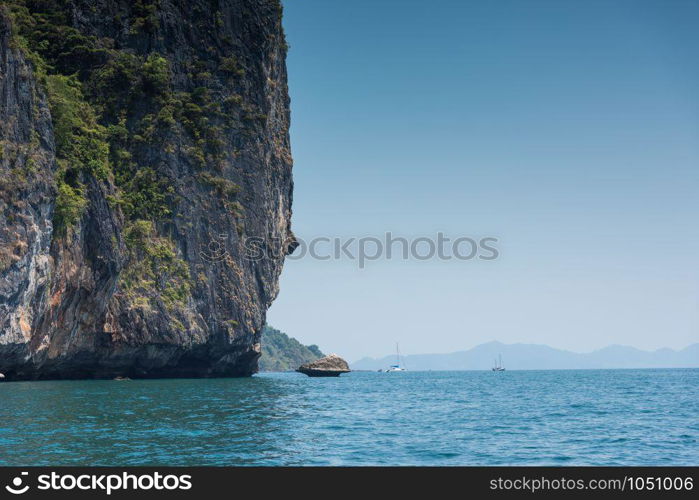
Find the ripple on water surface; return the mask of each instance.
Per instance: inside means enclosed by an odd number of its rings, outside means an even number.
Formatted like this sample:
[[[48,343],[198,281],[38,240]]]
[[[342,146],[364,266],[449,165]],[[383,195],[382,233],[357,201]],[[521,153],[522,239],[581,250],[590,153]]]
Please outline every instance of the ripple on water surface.
[[[0,384],[0,465],[471,465],[546,465],[658,465],[698,463],[699,370],[614,370],[558,371],[353,373],[330,379],[309,378],[296,373],[264,374],[248,379],[23,382]]]

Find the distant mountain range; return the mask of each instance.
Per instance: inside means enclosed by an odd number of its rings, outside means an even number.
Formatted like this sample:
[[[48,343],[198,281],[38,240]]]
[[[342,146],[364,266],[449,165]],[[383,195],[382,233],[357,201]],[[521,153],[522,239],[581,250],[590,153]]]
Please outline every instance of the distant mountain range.
[[[503,365],[509,370],[566,369],[642,368],[660,368],[699,367],[699,342],[678,351],[666,348],[650,352],[627,346],[613,345],[588,353],[577,353],[534,344],[503,344],[499,342],[489,342],[475,347],[469,350],[443,354],[426,354],[402,356],[402,362],[408,370],[487,370],[492,367],[496,358],[502,356]],[[351,368],[357,370],[377,370],[395,363],[395,355],[390,355],[379,359],[364,358],[351,364]]]

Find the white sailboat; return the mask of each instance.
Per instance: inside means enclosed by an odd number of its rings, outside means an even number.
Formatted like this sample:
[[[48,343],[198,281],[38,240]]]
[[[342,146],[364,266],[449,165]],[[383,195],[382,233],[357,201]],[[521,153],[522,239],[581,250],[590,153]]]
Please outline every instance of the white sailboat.
[[[399,349],[399,345],[400,344],[396,343],[396,364],[392,365],[387,369],[386,368],[385,372],[402,372],[407,370],[405,368],[401,366],[401,361]]]
[[[499,363],[497,359],[496,359],[492,368],[492,371],[500,372],[505,371],[505,369],[502,363],[502,358],[500,354],[499,356]]]

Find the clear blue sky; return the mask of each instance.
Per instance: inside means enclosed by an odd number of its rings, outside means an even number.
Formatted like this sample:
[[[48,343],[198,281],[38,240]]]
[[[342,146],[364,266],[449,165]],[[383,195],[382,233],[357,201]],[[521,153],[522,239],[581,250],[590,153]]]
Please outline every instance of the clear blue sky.
[[[545,1],[285,0],[285,22],[290,49],[288,62],[292,105],[292,148],[295,160],[294,229],[300,237],[380,235],[387,231],[407,236],[432,235],[438,230],[453,235],[497,235],[501,256],[496,262],[376,261],[361,271],[350,261],[288,260],[281,281],[281,291],[267,322],[306,342],[351,359],[389,354],[398,340],[404,353],[449,352],[489,341],[540,343],[583,352],[618,342],[643,348],[682,347],[699,340],[699,2],[674,0],[642,1]]]

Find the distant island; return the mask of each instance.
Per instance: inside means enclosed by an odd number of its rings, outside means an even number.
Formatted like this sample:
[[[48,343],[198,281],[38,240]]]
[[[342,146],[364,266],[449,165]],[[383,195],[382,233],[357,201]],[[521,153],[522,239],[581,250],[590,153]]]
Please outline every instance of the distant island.
[[[503,362],[507,370],[568,369],[655,368],[680,368],[699,367],[699,342],[678,351],[666,348],[653,351],[645,351],[629,346],[613,345],[588,353],[577,353],[553,348],[545,345],[529,344],[505,344],[498,342],[489,342],[475,347],[469,350],[442,354],[424,354],[403,356],[402,360],[408,370],[490,370],[497,356],[502,356]],[[376,370],[388,367],[395,362],[395,355],[389,355],[379,359],[365,358],[350,364],[353,370]]]
[[[262,335],[262,354],[259,361],[259,370],[262,372],[272,372],[296,370],[301,365],[318,359],[325,356],[316,345],[306,346],[284,333],[270,326],[265,326]]]

